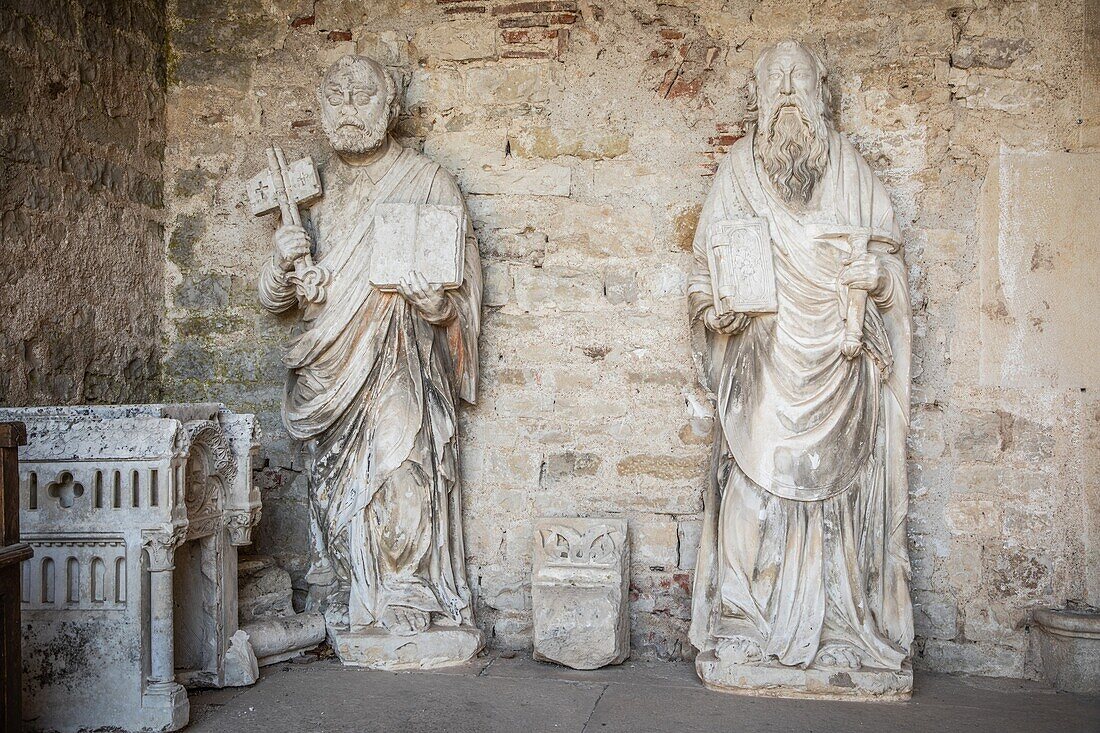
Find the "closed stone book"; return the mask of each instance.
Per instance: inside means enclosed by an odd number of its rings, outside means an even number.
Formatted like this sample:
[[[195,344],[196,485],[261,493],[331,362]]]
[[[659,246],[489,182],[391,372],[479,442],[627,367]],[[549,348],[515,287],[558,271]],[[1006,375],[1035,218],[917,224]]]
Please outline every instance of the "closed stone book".
[[[423,205],[398,203],[378,205],[375,217],[369,278],[372,286],[385,291],[395,290],[402,279],[408,280],[410,273],[419,273],[432,285],[441,285],[446,289],[458,288],[463,280],[465,225],[465,213],[460,206]]]
[[[715,221],[707,230],[707,247],[715,308],[719,315],[734,312],[754,314],[777,312],[777,301],[773,258],[767,222],[761,218]]]

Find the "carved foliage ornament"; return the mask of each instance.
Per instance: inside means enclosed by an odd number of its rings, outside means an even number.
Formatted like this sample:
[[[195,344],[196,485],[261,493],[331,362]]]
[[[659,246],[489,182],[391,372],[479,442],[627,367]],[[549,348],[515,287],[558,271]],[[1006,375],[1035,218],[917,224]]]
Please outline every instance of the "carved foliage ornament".
[[[612,566],[618,564],[618,549],[622,544],[622,532],[616,528],[605,525],[597,525],[583,532],[564,525],[557,525],[540,529],[542,547],[547,559],[547,564],[566,565]]]

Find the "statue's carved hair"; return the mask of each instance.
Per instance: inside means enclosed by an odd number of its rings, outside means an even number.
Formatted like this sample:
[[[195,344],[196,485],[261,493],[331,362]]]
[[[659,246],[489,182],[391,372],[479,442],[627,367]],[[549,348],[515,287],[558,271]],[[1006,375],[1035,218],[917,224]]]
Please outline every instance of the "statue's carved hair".
[[[381,64],[367,56],[347,54],[341,57],[327,69],[317,91],[318,99],[323,101],[324,87],[338,74],[356,75],[365,74],[377,80],[385,94],[386,103],[389,114],[388,126],[392,126],[400,113],[400,105],[397,96],[398,85],[393,77]]]
[[[827,123],[831,125],[833,121],[833,96],[828,84],[828,76],[827,69],[820,55],[810,47],[798,41],[790,40],[784,40],[767,47],[760,53],[749,75],[746,85],[746,90],[748,101],[746,109],[746,121],[751,124],[756,124],[759,108],[757,85],[757,81],[762,72],[762,64],[764,60],[773,50],[794,48],[798,48],[808,55],[813,60],[818,77],[821,96],[823,114]]]

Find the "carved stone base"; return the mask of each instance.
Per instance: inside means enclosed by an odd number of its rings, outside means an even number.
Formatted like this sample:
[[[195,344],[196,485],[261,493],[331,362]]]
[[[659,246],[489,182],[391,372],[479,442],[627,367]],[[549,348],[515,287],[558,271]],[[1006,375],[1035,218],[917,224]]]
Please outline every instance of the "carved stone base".
[[[696,660],[696,671],[706,687],[721,692],[764,696],[827,699],[905,700],[911,698],[913,677],[911,668],[907,665],[900,671],[877,669],[842,670],[788,667],[777,664],[736,664],[719,661],[712,650],[699,654]]]
[[[169,731],[179,730],[188,724],[189,716],[189,702],[186,689],[178,683],[152,683],[146,690],[142,698],[141,713],[141,727],[148,730]]]
[[[329,627],[329,634],[333,648],[343,664],[386,670],[406,670],[429,669],[460,665],[471,661],[482,648],[484,641],[482,632],[474,627],[432,627],[421,633],[404,636],[389,633],[381,629],[369,627],[351,632],[347,627]]]

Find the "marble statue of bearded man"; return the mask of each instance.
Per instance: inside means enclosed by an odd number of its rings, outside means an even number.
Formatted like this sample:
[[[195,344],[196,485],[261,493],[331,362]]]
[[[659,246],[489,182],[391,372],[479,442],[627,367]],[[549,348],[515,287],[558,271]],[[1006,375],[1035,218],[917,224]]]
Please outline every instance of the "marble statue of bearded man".
[[[466,216],[464,281],[459,289],[445,290],[411,274],[395,292],[384,292],[369,285],[373,227],[380,204],[465,206],[453,177],[418,152],[401,146],[388,132],[398,113],[396,83],[377,62],[362,56],[344,56],[327,71],[318,92],[324,130],[335,154],[321,169],[325,193],[301,228],[284,224],[276,233],[274,255],[261,271],[259,300],[269,311],[282,312],[298,305],[289,275],[307,253],[332,274],[325,301],[304,307],[301,330],[292,340],[284,361],[289,370],[283,413],[284,424],[292,438],[305,441],[312,455],[309,483],[312,514],[313,563],[308,575],[313,599],[319,597],[330,629],[406,638],[439,627],[473,627],[471,595],[466,578],[462,532],[456,411],[460,400],[474,402],[478,378],[478,343],[482,284],[478,248]],[[336,647],[345,662],[356,651]],[[373,663],[374,659],[350,659],[356,663]]]
[[[872,241],[867,254],[856,256],[814,232],[866,228],[899,240],[898,226],[887,193],[853,145],[833,128],[825,67],[815,52],[788,40],[763,51],[749,80],[749,108],[755,119],[721,164],[703,209],[694,242],[695,264],[689,287],[691,318],[705,327],[704,377],[716,397],[717,420],[702,538],[694,584],[691,641],[714,666],[867,669],[901,671],[913,637],[906,527],[907,502],[906,439],[909,410],[911,315],[905,267],[897,248]],[[707,252],[707,233],[715,223],[756,221],[768,235],[774,263],[777,311],[758,315],[716,311]],[[853,359],[841,352],[849,294],[858,290],[868,293],[861,348]],[[715,686],[737,687],[731,678],[708,680],[699,662],[700,674]]]

